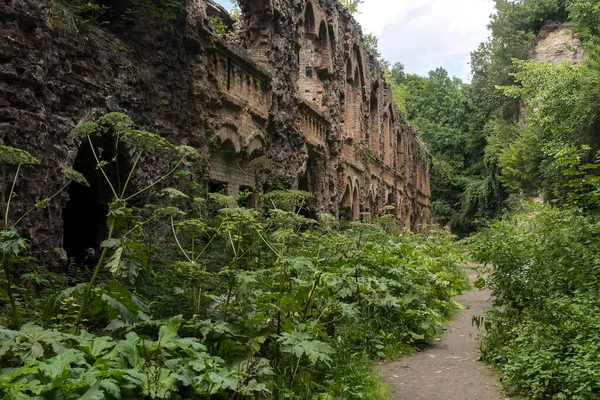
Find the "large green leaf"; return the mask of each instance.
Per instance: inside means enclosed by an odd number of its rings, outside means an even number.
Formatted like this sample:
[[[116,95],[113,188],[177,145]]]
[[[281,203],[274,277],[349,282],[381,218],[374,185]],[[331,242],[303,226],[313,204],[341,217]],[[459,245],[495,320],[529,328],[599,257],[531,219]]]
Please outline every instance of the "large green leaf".
[[[19,235],[16,229],[12,228],[7,230],[0,232],[0,254],[7,256],[17,256],[28,247],[27,241]]]

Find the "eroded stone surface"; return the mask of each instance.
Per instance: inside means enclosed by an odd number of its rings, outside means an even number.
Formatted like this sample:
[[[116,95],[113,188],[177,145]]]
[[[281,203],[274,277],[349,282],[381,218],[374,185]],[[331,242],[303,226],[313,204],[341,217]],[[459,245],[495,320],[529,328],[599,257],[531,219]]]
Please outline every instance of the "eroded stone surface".
[[[391,91],[376,60],[365,50],[359,25],[335,0],[241,0],[242,19],[228,35],[216,35],[203,0],[185,0],[176,21],[156,20],[120,21],[106,30],[77,26],[69,15],[51,0],[11,0],[0,3],[0,143],[29,150],[42,164],[25,172],[16,191],[23,194],[13,209],[14,216],[31,206],[36,199],[45,197],[65,184],[59,168],[72,166],[82,145],[68,134],[76,124],[111,111],[125,112],[141,127],[164,136],[176,144],[185,143],[203,150],[209,161],[195,178],[235,195],[241,190],[257,186],[256,176],[247,166],[255,157],[266,156],[278,164],[270,175],[265,189],[276,184],[310,191],[316,195],[310,205],[314,213],[324,212],[367,220],[385,213],[384,207],[391,204],[405,228],[415,231],[430,223],[429,170],[414,134],[393,104]],[[63,253],[63,209],[69,197],[66,193],[56,198],[45,211],[33,214],[21,225],[39,255],[50,260]],[[136,184],[141,186],[166,167],[169,161],[157,156],[149,169],[135,177]]]
[[[542,28],[536,39],[532,60],[537,63],[551,63],[557,65],[565,61],[568,61],[575,65],[579,64],[583,61],[584,55],[584,50],[579,39],[568,25],[562,24],[557,24],[553,25],[547,25]]]

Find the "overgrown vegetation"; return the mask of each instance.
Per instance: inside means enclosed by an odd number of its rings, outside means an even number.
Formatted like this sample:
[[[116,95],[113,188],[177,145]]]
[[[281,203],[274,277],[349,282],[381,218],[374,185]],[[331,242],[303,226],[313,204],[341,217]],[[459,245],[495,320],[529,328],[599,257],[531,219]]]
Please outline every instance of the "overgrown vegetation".
[[[75,18],[71,22],[80,25],[109,26],[117,22],[133,22],[137,20],[150,18],[154,19],[173,20],[177,18],[177,12],[181,5],[180,0],[128,0],[117,2],[102,0],[59,0],[54,4],[50,12],[54,20],[60,20],[67,17],[64,13],[63,8],[70,12],[69,18]]]
[[[71,135],[92,148],[96,166],[112,192],[106,234],[94,267],[76,266],[60,276],[36,267],[27,254],[27,242],[11,224],[5,224],[0,239],[4,267],[0,337],[0,398],[118,399],[241,398],[385,398],[385,388],[372,371],[372,361],[404,353],[441,333],[455,306],[450,297],[466,287],[451,238],[443,234],[420,237],[388,235],[391,221],[386,217],[370,225],[341,222],[325,214],[317,222],[299,215],[310,194],[302,191],[275,191],[264,195],[262,210],[239,208],[235,199],[219,194],[207,194],[191,177],[198,154],[189,147],[175,147],[156,135],[136,129],[129,117],[115,112],[78,126]],[[172,163],[162,175],[144,185],[132,185],[135,176],[144,176],[144,163],[159,150]],[[18,150],[2,146],[2,160],[15,167],[34,159]],[[120,151],[132,156],[132,166],[120,165]],[[180,189],[159,187],[168,178]],[[19,170],[9,173],[16,182],[23,175]],[[116,155],[105,152],[101,144],[115,149]]]
[[[494,308],[483,318],[487,333],[481,347],[483,359],[501,367],[504,388],[511,395],[522,394],[534,399],[563,399],[584,400],[595,399],[600,396],[600,356],[598,329],[600,322],[597,295],[600,284],[600,250],[597,238],[600,233],[600,220],[597,215],[585,215],[572,208],[559,209],[546,206],[528,205],[522,213],[507,217],[476,237],[473,248],[476,259],[493,266],[493,272],[487,284],[493,290]]]
[[[600,12],[597,1],[577,0],[559,1],[523,0],[514,2],[497,1],[498,14],[491,20],[492,39],[473,54],[474,68],[472,88],[480,104],[494,105],[500,112],[489,114],[486,155],[497,167],[497,178],[513,197],[528,198],[540,196],[546,204],[527,203],[514,215],[508,215],[471,239],[474,258],[492,267],[487,284],[493,291],[494,307],[484,318],[476,321],[485,325],[487,333],[481,347],[483,359],[500,367],[506,392],[536,399],[596,399],[600,397],[600,368],[598,328],[600,323],[597,295],[600,284],[598,196],[600,192],[598,125],[600,63],[597,22]],[[568,22],[578,34],[586,51],[584,62],[576,65],[566,61],[559,65],[535,63],[527,60],[534,36],[546,23]],[[524,104],[524,113],[518,109]]]
[[[512,210],[519,198],[540,196],[547,200],[560,200],[564,194],[562,174],[556,172],[555,155],[565,146],[590,145],[589,160],[600,145],[597,139],[599,102],[597,33],[598,7],[595,1],[525,0],[514,1],[496,0],[496,12],[490,21],[491,38],[471,54],[472,79],[470,84],[449,76],[445,70],[438,68],[426,77],[405,73],[401,63],[389,69],[388,78],[394,86],[395,100],[433,156],[433,165],[431,182],[434,214],[440,223],[449,226],[458,234],[467,234],[486,225],[488,221],[499,218],[504,210]],[[526,60],[531,56],[536,35],[544,25],[568,23],[581,35],[587,56],[582,65],[537,64]]]

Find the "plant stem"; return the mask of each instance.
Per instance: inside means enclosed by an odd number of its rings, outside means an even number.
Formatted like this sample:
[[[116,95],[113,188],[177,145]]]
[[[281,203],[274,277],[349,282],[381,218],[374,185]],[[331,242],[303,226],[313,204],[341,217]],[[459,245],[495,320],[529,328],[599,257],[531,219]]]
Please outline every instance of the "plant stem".
[[[185,158],[186,157],[182,157],[178,162],[169,172],[154,182],[142,189],[130,196],[124,199],[123,201],[127,201],[131,199],[148,190],[165,179],[176,171]]]
[[[320,281],[321,275],[322,277],[322,272],[318,274],[316,279],[311,289],[303,315],[302,321],[305,322],[309,310],[315,293]]]
[[[295,367],[293,371],[293,373],[290,379],[290,389],[291,391],[293,387],[293,383],[295,376],[297,373],[301,359],[301,357],[298,357],[298,360]]]
[[[16,184],[20,170],[21,166],[21,164],[19,164],[15,173],[15,174],[8,198],[4,211],[5,211],[4,218],[4,228],[8,230],[8,216],[11,202]],[[4,181],[3,184],[3,188],[5,184],[5,182]]]
[[[7,176],[6,167],[2,166],[2,182],[1,199],[1,203],[2,207],[0,210],[3,214],[4,217],[4,211],[6,207],[6,186]],[[3,229],[6,230],[8,229],[8,223],[7,218],[3,218]]]
[[[174,239],[175,239],[176,243],[180,250],[187,260],[191,263],[195,263],[195,259],[194,261],[189,257],[187,253],[183,248],[177,236],[176,230],[175,230],[173,217],[171,216],[170,218],[172,231]]]
[[[119,159],[118,154],[119,154],[118,150],[120,139],[120,132],[117,132],[115,140],[115,145],[114,149],[115,159],[116,174],[117,184],[117,191],[121,191],[121,181],[120,172]]]
[[[20,318],[16,304],[13,295],[11,285],[8,257],[5,253],[2,258],[2,265],[7,283],[6,290],[11,308],[13,316],[13,322],[16,330],[21,330],[21,323]]]
[[[87,286],[80,309],[71,332],[75,335],[78,331],[84,311],[88,305],[90,294],[99,273],[100,269],[103,264],[105,259],[108,252],[108,247],[104,247],[93,274],[92,277]],[[114,230],[114,221],[112,221],[109,229],[109,233],[106,240],[111,240]]]
[[[47,204],[49,202],[55,197],[65,190],[72,182],[70,179],[64,186],[52,195],[49,197],[43,200],[43,202]],[[29,209],[22,215],[19,218],[13,225],[14,227],[30,213],[37,208],[39,208],[35,205]]]
[[[115,189],[100,163],[100,160],[97,155],[90,137],[91,136],[87,135],[88,141],[89,142],[92,153],[96,161],[98,167],[103,175],[111,190],[115,198],[118,198],[118,195]]]
[[[121,196],[121,198],[124,198],[125,193],[128,186],[136,168],[139,162],[142,155],[143,151],[140,151],[137,156],[131,169],[129,173],[125,183],[122,189]]]

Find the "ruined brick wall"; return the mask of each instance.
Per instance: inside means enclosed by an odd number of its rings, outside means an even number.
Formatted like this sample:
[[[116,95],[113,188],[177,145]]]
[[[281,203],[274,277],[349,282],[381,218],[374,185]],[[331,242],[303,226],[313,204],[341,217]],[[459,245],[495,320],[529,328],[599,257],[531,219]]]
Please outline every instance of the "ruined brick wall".
[[[365,48],[360,27],[353,18],[336,0],[242,0],[242,21],[233,40],[241,45],[256,61],[273,68],[273,110],[278,110],[272,119],[270,143],[278,143],[266,151],[276,160],[282,146],[298,153],[298,164],[291,168],[302,187],[314,193],[316,211],[339,215],[341,208],[354,219],[370,219],[383,214],[385,206],[393,206],[397,217],[407,229],[418,230],[420,226],[431,222],[430,205],[429,168],[413,131],[406,123],[394,104],[390,88],[377,61]]]
[[[142,128],[163,135],[177,144],[186,143],[202,150],[209,161],[197,179],[226,183],[233,195],[241,188],[256,186],[254,173],[247,166],[257,156],[267,156],[278,166],[269,176],[267,186],[298,187],[315,193],[312,210],[359,219],[362,212],[366,220],[384,213],[385,205],[394,205],[397,218],[413,231],[430,222],[429,199],[429,171],[414,134],[393,105],[391,93],[376,61],[365,50],[357,23],[335,0],[242,0],[243,18],[232,35],[218,36],[214,31],[203,0],[186,0],[175,21],[147,20],[127,25],[125,29],[103,30],[75,25],[51,0],[10,0],[0,3],[0,143],[29,150],[42,164],[25,171],[16,191],[22,194],[12,211],[16,215],[65,184],[59,168],[72,166],[82,145],[67,135],[76,124],[114,110],[127,113]],[[21,227],[39,253],[48,260],[63,253],[63,210],[69,198],[66,193],[54,199],[44,211],[32,214]],[[135,178],[140,182],[151,180],[151,175],[166,165],[166,160],[153,160],[151,170]]]

